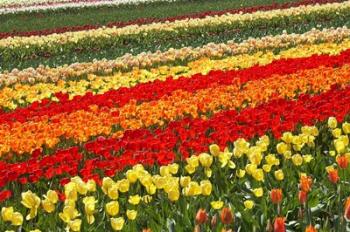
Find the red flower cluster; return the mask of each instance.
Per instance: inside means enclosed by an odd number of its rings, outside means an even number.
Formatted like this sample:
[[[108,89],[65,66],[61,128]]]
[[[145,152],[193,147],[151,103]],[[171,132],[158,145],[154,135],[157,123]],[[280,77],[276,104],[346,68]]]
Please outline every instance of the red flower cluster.
[[[171,17],[163,18],[140,18],[135,20],[125,21],[110,22],[102,26],[111,27],[122,27],[130,25],[139,25],[148,24],[167,21],[172,22],[178,20],[190,18],[204,18],[208,16],[221,15],[229,13],[234,14],[241,12],[246,13],[250,13],[258,11],[266,11],[276,9],[286,9],[291,7],[295,7],[303,5],[310,5],[318,3],[320,4],[336,2],[340,2],[342,0],[301,0],[296,2],[277,4],[279,3],[275,3],[270,5],[260,6],[255,6],[236,9],[232,9],[219,11],[211,11],[195,13],[190,14]],[[86,30],[97,29],[101,27],[101,25],[84,25],[80,26],[69,26],[58,28],[21,32],[23,31],[4,32],[0,32],[0,39],[16,36],[21,36],[25,37],[32,36],[42,36],[57,33],[62,33],[69,32]],[[79,2],[77,1],[71,1],[74,2]]]
[[[68,113],[79,110],[90,110],[89,106],[96,105],[107,110],[113,107],[121,107],[131,101],[144,102],[157,100],[166,95],[168,95],[177,90],[183,90],[191,93],[217,85],[230,85],[235,82],[243,84],[249,81],[257,80],[267,78],[273,75],[284,75],[294,73],[297,71],[316,68],[321,66],[332,67],[341,66],[350,62],[350,49],[349,49],[336,56],[322,55],[315,55],[310,57],[278,60],[264,66],[255,66],[247,69],[235,71],[212,71],[206,75],[196,74],[189,78],[183,77],[175,80],[170,77],[165,81],[157,81],[140,84],[131,88],[121,88],[117,90],[111,90],[103,94],[95,95],[89,92],[83,96],[76,96],[70,101],[67,94],[57,93],[56,96],[61,101],[57,102],[53,102],[48,99],[41,100],[41,102],[35,102],[25,108],[18,108],[11,112],[0,112],[0,123],[10,123],[15,121],[24,122],[31,119],[42,116],[46,116],[50,117],[60,113]]]
[[[128,166],[138,163],[149,165],[156,163],[163,165],[174,161],[177,152],[185,158],[191,154],[206,151],[211,143],[217,143],[222,148],[239,137],[249,139],[257,135],[261,136],[270,130],[278,139],[282,132],[293,130],[297,124],[312,125],[318,121],[323,121],[334,115],[341,122],[345,115],[349,113],[350,87],[342,90],[334,88],[327,92],[316,96],[303,95],[297,101],[279,100],[272,101],[254,108],[248,108],[239,112],[232,110],[218,113],[208,120],[186,118],[180,121],[170,122],[166,128],[152,131],[144,129],[126,131],[121,139],[108,139],[101,137],[84,145],[84,149],[89,154],[84,158],[78,151],[78,147],[73,147],[67,150],[59,151],[49,156],[42,156],[35,154],[27,161],[15,164],[0,162],[0,186],[5,186],[8,182],[17,181],[22,183],[35,182],[42,178],[49,179],[55,176],[68,176],[80,174],[84,179],[93,178],[97,180],[99,175],[111,176]]]

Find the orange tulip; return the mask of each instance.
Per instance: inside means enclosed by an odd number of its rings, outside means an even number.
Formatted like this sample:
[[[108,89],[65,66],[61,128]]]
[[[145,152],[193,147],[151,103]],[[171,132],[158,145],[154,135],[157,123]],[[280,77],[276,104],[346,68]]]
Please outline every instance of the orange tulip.
[[[337,183],[339,179],[338,170],[334,169],[329,171],[328,172],[328,178],[331,182],[335,184]]]
[[[345,202],[344,213],[344,217],[348,220],[350,220],[350,197],[348,197]]]
[[[305,232],[317,232],[316,228],[314,226],[310,225],[306,227]]]
[[[301,176],[300,179],[300,186],[301,190],[307,193],[311,190],[312,182],[312,181],[311,177],[305,176]]]
[[[343,156],[338,156],[336,159],[337,163],[340,168],[345,169],[348,167],[348,161],[345,155],[341,155]]]

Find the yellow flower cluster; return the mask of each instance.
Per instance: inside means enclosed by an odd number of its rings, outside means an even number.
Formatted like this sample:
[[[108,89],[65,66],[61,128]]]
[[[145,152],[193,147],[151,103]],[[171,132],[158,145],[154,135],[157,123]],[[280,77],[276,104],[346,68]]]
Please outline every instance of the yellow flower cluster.
[[[245,196],[242,202],[246,211],[254,208],[255,203],[251,197],[260,198],[264,196],[264,182],[267,175],[273,176],[277,182],[285,179],[282,163],[288,162],[297,168],[312,161],[314,156],[300,153],[304,147],[315,148],[315,138],[320,134],[318,128],[314,126],[303,126],[298,134],[284,132],[275,147],[277,154],[271,153],[271,142],[268,136],[262,136],[253,144],[241,138],[236,140],[232,152],[227,148],[221,150],[217,144],[210,145],[209,152],[188,157],[181,166],[177,163],[161,166],[156,174],[152,174],[139,163],[124,173],[124,177],[117,180],[107,177],[102,179],[101,191],[109,200],[102,203],[105,213],[109,215],[110,226],[116,231],[122,230],[127,220],[131,221],[136,220],[138,213],[137,205],[151,203],[155,194],[159,192],[165,193],[170,202],[174,202],[179,200],[181,196],[187,197],[198,196],[211,196],[216,184],[211,182],[210,178],[222,169],[234,174],[239,178],[251,178],[257,184],[250,188],[252,196]],[[67,225],[67,230],[80,231],[82,222],[81,215],[83,214],[86,221],[92,225],[95,221],[95,214],[101,211],[101,194],[97,199],[97,188],[94,180],[83,181],[80,177],[73,177],[64,187],[65,202],[59,216]],[[53,213],[56,209],[59,195],[54,191],[50,190],[44,195],[42,200],[34,193],[30,191],[22,193],[22,205],[30,211],[25,220],[31,220],[36,217],[40,207],[47,213]],[[350,123],[344,122],[339,129],[337,119],[331,117],[328,121],[329,133],[333,135],[335,149],[339,155],[344,155],[350,160],[349,146]],[[15,211],[13,207],[2,207],[1,214],[3,221],[8,222],[15,226],[20,226],[23,222],[23,217],[21,213]],[[212,209],[221,209],[225,202],[219,199],[210,202]],[[120,212],[121,203],[126,208],[122,216]],[[82,205],[83,212],[79,212],[77,204]],[[118,199],[128,199],[122,203]],[[140,195],[142,191],[147,194]]]
[[[112,89],[117,89],[123,87],[132,87],[140,83],[144,83],[157,80],[164,80],[171,75],[175,79],[181,76],[186,77],[190,77],[197,73],[206,74],[212,70],[230,70],[247,68],[258,64],[265,65],[277,59],[289,58],[306,57],[316,54],[329,54],[333,55],[338,54],[346,49],[350,48],[350,39],[345,39],[340,43],[325,43],[309,45],[302,45],[282,51],[278,54],[275,54],[271,51],[259,52],[252,54],[247,54],[232,56],[218,60],[207,58],[203,58],[190,62],[185,66],[161,66],[157,68],[153,68],[149,70],[136,68],[129,72],[118,72],[111,76],[103,76],[89,75],[88,80],[72,81],[65,81],[61,80],[56,83],[40,83],[33,85],[28,85],[16,84],[13,88],[7,87],[0,90],[0,106],[11,109],[15,109],[20,105],[26,103],[30,103],[50,97],[53,102],[59,100],[53,95],[58,92],[68,93],[71,99],[75,96],[80,95],[84,95],[88,92],[91,91],[97,94],[102,94]]]

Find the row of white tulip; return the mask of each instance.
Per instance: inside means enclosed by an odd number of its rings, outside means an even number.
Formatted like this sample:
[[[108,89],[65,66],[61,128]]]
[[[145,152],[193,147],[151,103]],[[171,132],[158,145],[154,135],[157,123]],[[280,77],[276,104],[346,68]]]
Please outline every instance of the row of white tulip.
[[[20,12],[35,12],[40,11],[61,9],[76,8],[92,7],[107,6],[111,6],[111,7],[115,6],[124,5],[149,3],[158,2],[174,2],[177,0],[5,0],[4,2],[0,2],[0,14],[12,14]]]

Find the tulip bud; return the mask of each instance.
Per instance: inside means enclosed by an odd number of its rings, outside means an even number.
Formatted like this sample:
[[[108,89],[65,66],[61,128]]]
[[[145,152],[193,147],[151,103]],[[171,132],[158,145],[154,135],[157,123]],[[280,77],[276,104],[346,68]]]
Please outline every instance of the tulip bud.
[[[211,229],[214,230],[217,224],[217,215],[216,214],[212,217],[211,222]]]
[[[304,175],[303,174],[300,178],[300,186],[301,190],[307,193],[311,190],[312,182],[312,181],[311,177]]]
[[[307,193],[303,191],[299,191],[298,197],[300,204],[305,204],[307,200]]]
[[[305,232],[317,232],[316,228],[314,226],[310,225],[306,227]]]
[[[271,223],[270,219],[268,219],[266,228],[266,232],[273,232],[273,227]]]
[[[277,217],[276,219],[275,217],[274,226],[274,232],[284,232],[286,231],[285,224],[285,218],[283,217]]]
[[[199,225],[206,223],[208,219],[208,215],[205,210],[206,209],[199,209],[196,215],[195,221],[196,219],[196,224],[200,224]]]
[[[339,179],[338,170],[334,169],[329,171],[328,172],[328,178],[331,182],[335,184],[337,183]]]
[[[282,190],[280,189],[272,189],[270,195],[272,202],[272,203],[277,204],[281,202],[282,200]]]
[[[222,223],[228,225],[232,223],[233,223],[234,217],[233,219],[233,214],[230,208],[226,207],[221,210],[221,219]]]

